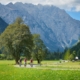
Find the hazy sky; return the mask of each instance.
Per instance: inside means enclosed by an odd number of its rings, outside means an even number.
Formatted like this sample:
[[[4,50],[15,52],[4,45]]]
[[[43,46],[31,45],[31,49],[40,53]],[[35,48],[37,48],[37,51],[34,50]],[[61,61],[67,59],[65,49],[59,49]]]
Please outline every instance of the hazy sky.
[[[7,4],[11,2],[13,3],[17,2],[30,3],[37,4],[41,4],[45,5],[46,4],[50,5],[54,5],[58,7],[63,9],[68,10],[68,14],[69,14],[73,17],[75,18],[76,16],[80,21],[80,18],[77,16],[80,16],[80,0],[0,0],[0,3],[5,4]],[[74,16],[73,14],[74,12]],[[70,11],[70,12],[69,13],[69,11]],[[76,15],[76,13],[77,13],[77,14]]]
[[[28,3],[39,4],[43,4],[44,5],[45,4],[54,5],[67,10],[68,9],[69,10],[73,10],[80,11],[80,0],[0,0],[0,3],[6,4],[10,2],[14,2],[12,3],[19,2]]]

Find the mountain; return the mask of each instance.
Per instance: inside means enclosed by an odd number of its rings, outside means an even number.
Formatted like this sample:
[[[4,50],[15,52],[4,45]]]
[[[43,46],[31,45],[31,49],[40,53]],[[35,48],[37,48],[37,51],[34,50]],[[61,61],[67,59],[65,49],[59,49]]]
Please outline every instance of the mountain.
[[[56,50],[60,49],[61,52],[65,47],[70,47],[75,44],[78,40],[78,39],[80,36],[80,21],[74,19],[69,16],[65,11],[66,10],[59,9],[59,8],[52,5],[52,6],[47,5],[43,5],[39,4],[38,5],[28,4],[26,3],[24,4],[20,2],[18,2],[14,4],[10,3],[6,5],[4,5],[0,4],[0,17],[2,17],[6,22],[10,24],[11,23],[18,17],[22,17],[22,18],[27,25],[30,26],[30,29],[32,33],[36,33],[40,34],[41,38],[44,42],[48,49],[52,51],[56,51]]]
[[[0,20],[0,33],[2,33],[8,25],[1,17]]]

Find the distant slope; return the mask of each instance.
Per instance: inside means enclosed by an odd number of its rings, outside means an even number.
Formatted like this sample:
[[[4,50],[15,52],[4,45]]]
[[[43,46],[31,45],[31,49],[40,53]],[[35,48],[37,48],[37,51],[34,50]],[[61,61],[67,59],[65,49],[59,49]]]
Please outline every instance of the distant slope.
[[[0,32],[1,34],[8,25],[1,17],[0,19]]]
[[[77,54],[79,51],[79,56],[80,54],[80,41],[70,49],[73,51],[76,51]]]
[[[54,51],[58,50],[59,48],[61,51],[66,47],[70,47],[76,43],[77,42],[80,35],[80,21],[72,19],[65,11],[54,6],[45,5],[45,6],[38,4],[40,5],[27,4],[27,3],[25,4],[17,2],[17,3],[14,4],[10,3],[8,5],[4,5],[0,4],[0,15],[6,22],[10,24],[11,23],[18,17],[22,17],[25,23],[26,24],[30,26],[30,29],[32,33],[37,33],[41,35],[41,37],[45,44],[48,48],[49,50]]]

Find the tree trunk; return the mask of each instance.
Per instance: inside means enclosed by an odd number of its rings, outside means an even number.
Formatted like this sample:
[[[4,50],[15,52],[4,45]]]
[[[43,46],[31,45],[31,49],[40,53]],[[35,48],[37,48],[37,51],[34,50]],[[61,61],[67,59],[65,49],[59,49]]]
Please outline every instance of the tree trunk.
[[[16,64],[19,64],[19,59],[15,59]]]
[[[40,64],[40,60],[38,58],[37,60],[38,64]]]

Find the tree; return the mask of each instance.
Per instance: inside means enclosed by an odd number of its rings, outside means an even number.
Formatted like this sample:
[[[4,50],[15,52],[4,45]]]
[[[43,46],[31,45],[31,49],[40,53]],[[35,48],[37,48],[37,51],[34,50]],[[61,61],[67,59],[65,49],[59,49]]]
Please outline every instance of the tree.
[[[74,56],[74,57],[78,56],[80,60],[80,38],[79,41],[71,48],[71,52]]]
[[[77,53],[77,55],[79,58],[80,60],[80,48]]]
[[[5,49],[9,52],[7,53],[10,53],[14,58],[17,64],[18,62],[19,58],[20,60],[20,55],[23,54],[29,56],[30,56],[30,52],[32,48],[33,45],[32,34],[31,34],[28,26],[24,24],[22,19],[21,18],[17,18],[14,23],[9,25],[1,35],[1,42],[4,48]]]
[[[71,61],[74,60],[74,55],[72,53],[69,57],[69,61],[70,59]]]
[[[70,53],[71,55],[70,50],[69,48],[65,53],[64,58],[64,60],[69,60],[70,58]]]
[[[33,37],[33,45],[34,43],[33,52],[34,52],[33,55],[36,59],[38,63],[39,65],[43,59],[45,55],[45,52],[46,48],[43,42],[40,38],[40,35],[38,34],[34,34]]]

